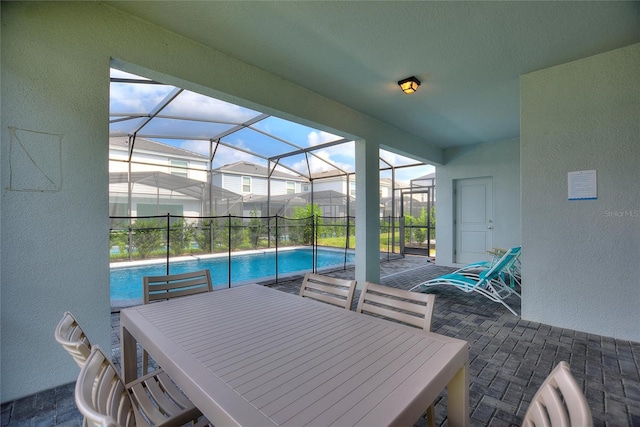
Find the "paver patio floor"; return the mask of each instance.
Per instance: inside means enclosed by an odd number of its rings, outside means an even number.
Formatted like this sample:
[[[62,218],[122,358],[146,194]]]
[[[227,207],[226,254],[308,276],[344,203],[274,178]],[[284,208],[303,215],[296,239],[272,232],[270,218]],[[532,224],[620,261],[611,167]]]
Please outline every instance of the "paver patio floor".
[[[567,361],[573,374],[584,389],[596,426],[640,426],[640,343],[610,338],[522,320],[512,314],[500,304],[494,303],[476,293],[467,294],[446,285],[429,289],[436,297],[432,328],[434,332],[468,341],[470,350],[470,414],[472,426],[502,426],[519,425],[533,395],[554,366],[561,361]],[[73,402],[73,383],[2,405],[2,426],[80,426],[82,419]],[[381,284],[406,289],[420,282],[451,272],[451,268],[437,266],[418,256],[407,256],[401,259],[381,262]],[[112,350],[114,361],[119,365],[119,313],[112,313]],[[435,401],[436,421],[439,425],[446,425],[446,391]],[[276,289],[297,294],[301,283],[301,276],[288,281],[270,285]],[[348,269],[327,273],[337,277],[354,278],[354,269]],[[519,312],[521,303],[513,296],[507,301]],[[415,426],[427,425],[422,418]],[[354,309],[359,294],[356,290]]]

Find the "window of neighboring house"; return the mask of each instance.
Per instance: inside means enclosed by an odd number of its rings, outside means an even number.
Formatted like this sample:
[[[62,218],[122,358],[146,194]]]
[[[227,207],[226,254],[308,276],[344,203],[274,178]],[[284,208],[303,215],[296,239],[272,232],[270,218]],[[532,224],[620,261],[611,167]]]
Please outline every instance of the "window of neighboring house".
[[[352,181],[348,184],[350,184],[350,190],[349,195],[353,197],[357,196],[356,195],[356,183]]]
[[[242,179],[242,192],[245,193],[250,193],[251,191],[251,177],[247,176],[243,176]]]
[[[187,161],[181,160],[171,159],[170,162],[171,167],[170,171],[171,175],[175,175],[184,177],[188,177],[188,170],[187,172],[188,163]]]
[[[184,205],[168,204],[151,204],[139,203],[136,205],[137,215],[139,217],[153,216],[160,215],[166,215],[167,213],[174,216],[184,216]],[[180,218],[170,218],[170,225],[180,221]]]
[[[287,183],[286,181],[286,193],[289,194],[295,194],[295,182],[288,181]]]
[[[302,187],[302,192],[309,192],[310,190],[310,184],[303,184]]]
[[[109,207],[109,215],[115,217],[129,217],[129,203],[121,203],[110,200]],[[114,229],[121,228],[126,228],[128,224],[128,219],[110,219],[110,228]]]

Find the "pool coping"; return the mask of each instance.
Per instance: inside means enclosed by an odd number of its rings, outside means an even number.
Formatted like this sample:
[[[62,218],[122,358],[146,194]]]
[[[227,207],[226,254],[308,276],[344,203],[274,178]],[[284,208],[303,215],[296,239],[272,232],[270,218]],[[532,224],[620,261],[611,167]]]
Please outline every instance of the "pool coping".
[[[173,262],[194,261],[233,256],[238,256],[285,251],[289,251],[299,249],[311,249],[314,247],[308,246],[290,246],[292,247],[278,248],[274,248],[251,250],[240,251],[220,253],[211,254],[186,255],[175,257],[169,257],[169,262]],[[158,264],[164,264],[167,262],[167,258],[156,258],[152,259],[131,261],[111,262],[110,265],[110,269],[144,266]],[[319,249],[337,252],[344,252],[345,250],[340,248],[321,246],[315,248]],[[355,253],[355,249],[347,249],[347,253]]]

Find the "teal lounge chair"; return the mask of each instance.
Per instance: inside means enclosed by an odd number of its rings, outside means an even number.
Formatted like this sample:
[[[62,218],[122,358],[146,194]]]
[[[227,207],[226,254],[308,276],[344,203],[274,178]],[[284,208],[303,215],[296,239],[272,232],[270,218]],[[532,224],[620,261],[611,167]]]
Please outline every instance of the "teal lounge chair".
[[[512,254],[514,255],[508,263],[501,269],[500,274],[503,283],[507,283],[507,280],[511,289],[515,290],[515,284],[521,287],[520,264],[520,259],[521,247],[519,246],[510,249]],[[455,271],[454,274],[461,274],[465,276],[478,279],[481,272],[489,269],[501,259],[508,251],[504,249],[494,248],[494,250],[490,252],[493,256],[492,261],[483,261],[469,264]]]
[[[412,291],[421,291],[431,286],[442,285],[451,285],[467,293],[472,292],[477,292],[492,301],[500,303],[516,316],[519,315],[504,300],[508,297],[513,294],[520,297],[519,293],[505,282],[504,274],[520,252],[520,247],[515,247],[510,249],[496,262],[488,269],[484,269],[477,273],[462,269],[456,272],[439,277],[419,284],[410,289]]]

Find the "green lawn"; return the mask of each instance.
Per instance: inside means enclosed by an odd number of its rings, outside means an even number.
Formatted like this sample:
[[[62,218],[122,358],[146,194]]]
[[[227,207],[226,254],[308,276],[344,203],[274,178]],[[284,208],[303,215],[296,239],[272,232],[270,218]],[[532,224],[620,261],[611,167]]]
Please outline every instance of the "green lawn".
[[[336,237],[332,238],[318,238],[318,245],[323,246],[342,248],[345,248],[346,244],[346,237]],[[388,233],[384,233],[380,235],[380,251],[386,251],[391,249],[391,237]],[[351,236],[349,240],[349,249],[355,249],[356,245],[355,236]],[[396,233],[395,244],[396,242],[396,251],[398,250],[399,242],[399,233]]]

